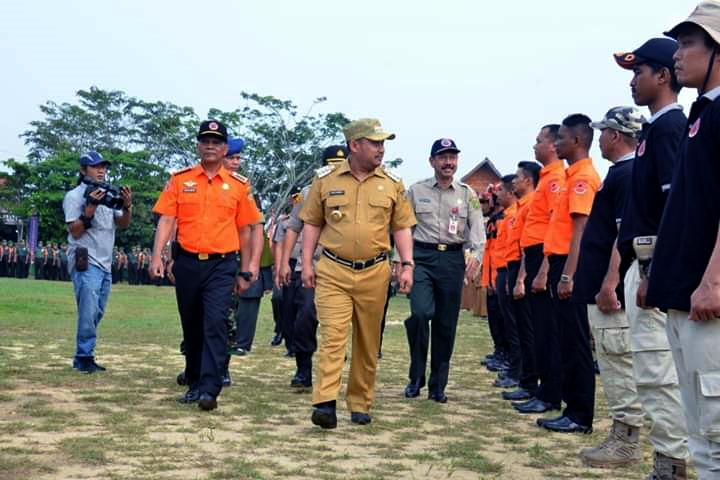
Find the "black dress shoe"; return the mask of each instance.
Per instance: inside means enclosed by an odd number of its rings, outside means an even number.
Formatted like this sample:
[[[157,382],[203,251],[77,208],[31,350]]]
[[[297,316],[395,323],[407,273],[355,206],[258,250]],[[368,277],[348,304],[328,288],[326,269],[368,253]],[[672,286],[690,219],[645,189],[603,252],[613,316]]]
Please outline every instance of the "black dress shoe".
[[[187,381],[186,375],[184,370],[177,375],[176,380],[177,384],[181,386],[184,386],[188,384]]]
[[[198,400],[198,404],[201,409],[205,411],[209,411],[217,408],[218,405],[216,397],[207,393],[202,393]]]
[[[538,418],[536,421],[537,426],[542,427],[547,423],[550,422],[555,422],[565,417],[562,414],[561,415],[553,417]]]
[[[424,379],[419,380],[411,380],[406,387],[404,391],[405,398],[414,398],[420,395],[420,392],[425,383]]]
[[[321,407],[316,407],[313,411],[311,419],[312,423],[319,426],[324,429],[333,429],[337,427],[337,422],[336,411],[335,407],[329,406],[323,406]]]
[[[198,402],[200,397],[200,393],[198,389],[190,388],[185,394],[177,399],[177,402],[185,404],[194,403]]]
[[[102,365],[97,363],[93,360],[92,359],[92,364],[96,372],[97,371],[105,371],[108,369]]]
[[[518,386],[518,380],[508,377],[504,377],[506,378],[497,379],[494,381],[493,386],[500,388],[514,388]]]
[[[506,400],[515,401],[528,400],[534,396],[527,390],[520,387],[515,390],[510,392],[505,391],[501,393],[502,398]]]
[[[592,433],[592,426],[584,426],[576,423],[568,417],[563,417],[554,421],[545,421],[541,427],[551,431],[563,433],[575,433],[577,432],[587,434]]]
[[[295,358],[295,353],[287,349],[283,356],[287,358]]]
[[[495,360],[491,361],[488,361],[486,365],[485,365],[487,369],[488,370],[492,372],[498,372],[507,370],[509,368],[509,364],[507,362],[500,360],[501,361]]]
[[[556,405],[534,398],[527,402],[515,404],[512,405],[519,413],[528,414],[533,414],[542,413],[554,410],[559,410],[561,405]]]
[[[270,344],[273,346],[277,346],[281,344],[282,342],[282,334],[278,332],[279,333],[275,333],[271,340]]]
[[[222,384],[224,387],[228,387],[232,385],[232,382],[229,370],[225,372],[222,377]]]
[[[362,425],[366,425],[371,423],[371,417],[369,414],[360,412],[351,412],[351,422],[355,424]]]
[[[440,392],[434,391],[436,392],[430,392],[428,396],[428,399],[440,403],[447,403],[448,399],[444,392]]]

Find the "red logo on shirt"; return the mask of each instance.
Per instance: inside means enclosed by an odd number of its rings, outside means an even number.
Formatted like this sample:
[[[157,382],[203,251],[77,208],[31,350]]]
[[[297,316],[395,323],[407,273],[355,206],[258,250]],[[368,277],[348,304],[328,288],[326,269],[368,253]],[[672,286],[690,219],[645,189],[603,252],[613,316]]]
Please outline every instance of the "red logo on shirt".
[[[549,191],[552,193],[556,193],[560,190],[560,186],[559,183],[554,181],[549,184]]]
[[[689,133],[689,137],[692,138],[698,133],[700,126],[701,120],[699,117],[691,127]]]
[[[645,152],[646,146],[646,142],[644,139],[640,144],[637,151],[637,156],[643,156]]]
[[[586,183],[581,181],[576,183],[573,190],[575,194],[579,195],[583,195],[587,193],[588,187]]]

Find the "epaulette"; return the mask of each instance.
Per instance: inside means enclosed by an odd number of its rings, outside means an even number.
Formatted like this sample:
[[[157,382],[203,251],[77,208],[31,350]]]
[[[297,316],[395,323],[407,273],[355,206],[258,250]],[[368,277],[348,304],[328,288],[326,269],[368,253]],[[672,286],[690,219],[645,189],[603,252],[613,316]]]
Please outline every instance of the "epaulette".
[[[195,167],[193,166],[189,166],[184,168],[183,168],[172,173],[173,176],[176,175],[186,172],[193,169]]]
[[[383,172],[394,182],[396,183],[401,182],[401,178],[384,167],[382,167]]]
[[[322,178],[330,174],[336,168],[332,165],[329,164],[327,165],[317,169],[315,172],[318,178]]]
[[[248,183],[248,178],[239,174],[235,172],[233,172],[229,175],[235,179],[245,184]]]

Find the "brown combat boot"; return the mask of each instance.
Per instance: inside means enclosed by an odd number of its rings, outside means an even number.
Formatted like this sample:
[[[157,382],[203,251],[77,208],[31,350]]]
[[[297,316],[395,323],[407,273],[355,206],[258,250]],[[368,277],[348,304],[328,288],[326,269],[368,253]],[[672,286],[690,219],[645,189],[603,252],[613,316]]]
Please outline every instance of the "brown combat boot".
[[[634,427],[616,420],[614,420],[607,438],[598,446],[581,450],[579,455],[582,461],[587,465],[591,467],[602,468],[607,468],[618,467],[638,463],[642,460],[642,454],[639,442],[639,427]]]
[[[687,480],[687,467],[686,460],[669,457],[656,451],[654,452],[653,467],[653,471],[647,476],[645,480]]]

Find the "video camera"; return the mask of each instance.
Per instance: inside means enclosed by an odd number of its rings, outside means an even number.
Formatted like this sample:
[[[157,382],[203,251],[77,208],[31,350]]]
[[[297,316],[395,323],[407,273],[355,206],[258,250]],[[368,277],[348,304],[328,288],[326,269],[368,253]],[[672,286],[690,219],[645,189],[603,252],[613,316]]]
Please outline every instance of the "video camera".
[[[86,180],[82,181],[87,185],[84,193],[84,197],[89,203],[94,204],[103,205],[109,208],[118,210],[123,208],[124,204],[124,200],[120,193],[120,188],[108,183],[101,183]],[[97,190],[105,190],[105,196],[99,201],[91,197],[90,194]]]

